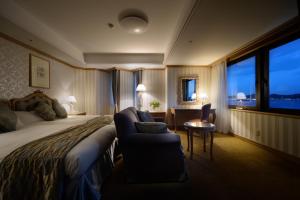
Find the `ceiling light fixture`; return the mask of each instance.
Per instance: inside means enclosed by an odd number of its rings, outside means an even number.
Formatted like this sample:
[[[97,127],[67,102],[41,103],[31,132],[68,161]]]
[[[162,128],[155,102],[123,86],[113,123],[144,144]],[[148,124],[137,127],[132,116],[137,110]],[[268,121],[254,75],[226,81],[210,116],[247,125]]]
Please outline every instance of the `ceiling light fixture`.
[[[135,34],[140,34],[145,32],[148,26],[148,21],[142,18],[143,17],[135,16],[127,16],[119,20],[119,22],[122,28],[124,28],[127,32]]]

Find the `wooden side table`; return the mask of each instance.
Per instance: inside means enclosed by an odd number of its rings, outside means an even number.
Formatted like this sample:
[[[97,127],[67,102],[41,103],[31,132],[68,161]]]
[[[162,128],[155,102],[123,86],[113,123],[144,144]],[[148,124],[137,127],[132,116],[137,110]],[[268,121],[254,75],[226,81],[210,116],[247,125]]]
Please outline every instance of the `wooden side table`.
[[[210,139],[211,137],[210,146],[210,159],[213,160],[213,141],[214,137],[215,125],[211,123],[203,122],[186,122],[185,121],[184,126],[187,130],[187,134],[188,144],[187,150],[190,151],[190,157],[192,160],[193,154],[193,138],[194,132],[196,132],[202,134],[203,134],[203,151],[206,152],[206,136],[209,132],[210,134]]]

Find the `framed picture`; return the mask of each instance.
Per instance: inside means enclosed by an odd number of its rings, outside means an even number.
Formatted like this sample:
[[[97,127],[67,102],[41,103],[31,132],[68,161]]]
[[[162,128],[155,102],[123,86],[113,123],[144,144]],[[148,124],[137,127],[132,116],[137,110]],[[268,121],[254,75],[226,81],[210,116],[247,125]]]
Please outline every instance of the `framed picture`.
[[[50,87],[50,61],[44,59],[40,57],[30,54],[30,61],[29,65],[30,67],[29,74],[30,72],[29,81],[29,86],[32,87],[41,88],[45,88],[49,89]]]

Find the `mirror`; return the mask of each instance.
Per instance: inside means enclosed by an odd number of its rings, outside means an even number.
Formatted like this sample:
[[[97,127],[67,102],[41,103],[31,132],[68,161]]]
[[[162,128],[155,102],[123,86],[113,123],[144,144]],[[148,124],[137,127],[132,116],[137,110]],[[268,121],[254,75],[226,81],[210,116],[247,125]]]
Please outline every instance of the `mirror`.
[[[196,76],[187,76],[183,77],[179,77],[178,80],[178,95],[177,93],[178,99],[178,104],[197,104],[197,102],[199,98],[197,98],[198,96],[198,85],[197,87],[198,77]]]

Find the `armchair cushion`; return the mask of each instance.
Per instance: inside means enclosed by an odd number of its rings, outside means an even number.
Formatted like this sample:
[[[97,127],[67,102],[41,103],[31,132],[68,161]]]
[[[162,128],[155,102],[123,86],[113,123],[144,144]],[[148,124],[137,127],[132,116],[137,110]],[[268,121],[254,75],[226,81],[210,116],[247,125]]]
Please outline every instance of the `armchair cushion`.
[[[149,112],[150,111],[141,111],[137,110],[138,118],[139,116],[140,121],[145,122],[155,122],[154,118],[152,116]]]
[[[167,125],[165,123],[159,122],[135,122],[135,124],[136,128],[139,133],[166,133],[167,131]]]

